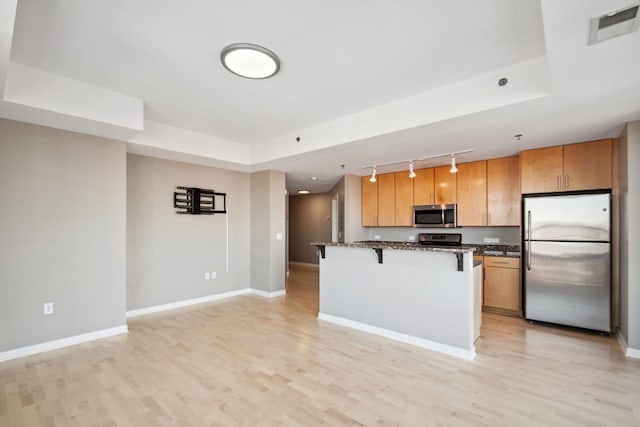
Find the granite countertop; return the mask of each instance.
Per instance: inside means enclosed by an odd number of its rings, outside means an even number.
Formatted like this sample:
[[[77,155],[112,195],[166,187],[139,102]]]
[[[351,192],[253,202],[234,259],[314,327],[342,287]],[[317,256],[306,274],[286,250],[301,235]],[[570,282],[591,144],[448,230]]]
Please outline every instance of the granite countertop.
[[[476,245],[448,246],[428,246],[420,245],[415,242],[389,241],[376,241],[361,241],[344,243],[322,242],[311,242],[310,244],[315,246],[322,245],[326,246],[345,247],[365,248],[406,250],[415,251],[438,252],[465,253],[476,251]]]
[[[372,241],[360,241],[343,243],[323,242],[311,242],[310,244],[315,246],[319,245],[345,247],[368,248],[396,249],[401,250],[428,251],[462,253],[472,252],[476,255],[481,256],[495,256],[520,258],[520,246],[504,245],[464,244],[458,247],[446,246],[424,246],[415,242],[374,240]]]
[[[484,256],[496,256],[518,258],[520,257],[520,246],[514,245],[493,245],[475,244],[471,246],[476,248],[473,255]]]

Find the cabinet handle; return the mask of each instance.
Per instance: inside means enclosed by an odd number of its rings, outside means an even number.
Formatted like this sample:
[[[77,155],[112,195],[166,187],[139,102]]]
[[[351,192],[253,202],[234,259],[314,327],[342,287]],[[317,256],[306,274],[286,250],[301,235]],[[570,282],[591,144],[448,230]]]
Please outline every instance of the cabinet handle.
[[[569,189],[569,175],[567,175],[569,174],[565,175],[565,189]]]
[[[560,190],[561,188],[561,176],[557,176],[557,190]]]
[[[491,215],[489,212],[487,215],[487,225],[490,225],[491,223]]]

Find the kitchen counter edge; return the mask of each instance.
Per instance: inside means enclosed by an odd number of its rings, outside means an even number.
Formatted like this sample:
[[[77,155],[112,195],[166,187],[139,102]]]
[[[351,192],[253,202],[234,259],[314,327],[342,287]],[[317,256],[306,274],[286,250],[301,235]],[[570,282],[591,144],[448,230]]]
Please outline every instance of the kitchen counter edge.
[[[467,253],[474,252],[477,247],[466,245],[459,247],[435,246],[426,246],[415,244],[408,244],[401,242],[355,242],[345,243],[323,242],[312,242],[309,244],[316,246],[350,247],[359,248],[384,249],[404,250],[413,251],[441,252],[458,253]]]

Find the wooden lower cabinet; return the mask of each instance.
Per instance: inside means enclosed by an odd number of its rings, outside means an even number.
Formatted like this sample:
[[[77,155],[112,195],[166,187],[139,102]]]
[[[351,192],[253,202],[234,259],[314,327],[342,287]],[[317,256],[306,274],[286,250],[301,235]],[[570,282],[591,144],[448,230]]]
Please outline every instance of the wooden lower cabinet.
[[[521,302],[520,267],[520,259],[507,257],[492,257],[484,257],[484,294],[483,308],[487,311],[495,311],[500,313],[509,314],[520,316],[522,311]]]

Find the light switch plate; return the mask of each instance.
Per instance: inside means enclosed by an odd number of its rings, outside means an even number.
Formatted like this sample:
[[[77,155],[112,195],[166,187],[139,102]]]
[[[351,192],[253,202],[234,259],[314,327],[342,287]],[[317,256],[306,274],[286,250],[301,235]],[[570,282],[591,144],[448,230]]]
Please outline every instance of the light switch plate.
[[[410,235],[412,236],[409,236],[408,240],[411,241],[415,241],[415,235]]]
[[[483,240],[484,243],[492,244],[496,244],[500,242],[500,240],[499,238],[491,237],[487,237],[483,238]]]
[[[374,235],[374,240],[380,240],[381,238],[381,236],[379,235]]]
[[[283,238],[283,234],[281,233],[276,233],[276,240],[282,240]]]

